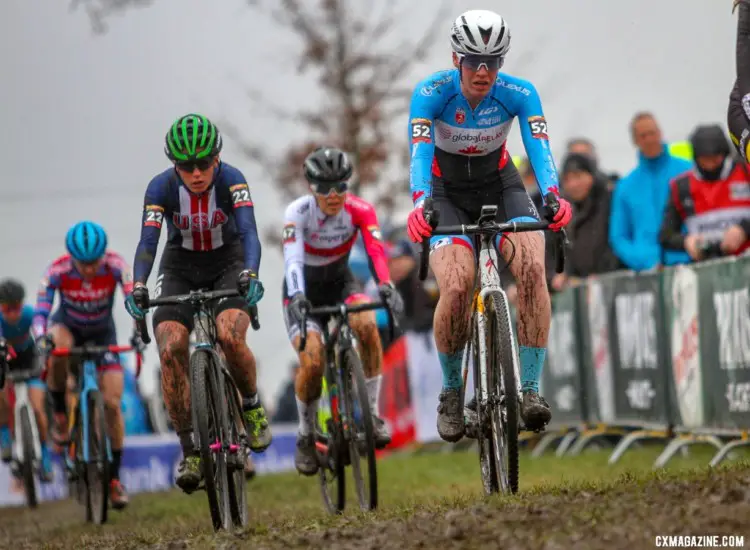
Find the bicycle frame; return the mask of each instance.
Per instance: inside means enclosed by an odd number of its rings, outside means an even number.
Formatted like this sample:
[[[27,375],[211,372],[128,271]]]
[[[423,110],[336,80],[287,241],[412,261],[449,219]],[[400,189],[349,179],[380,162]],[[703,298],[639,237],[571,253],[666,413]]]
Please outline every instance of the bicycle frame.
[[[483,233],[481,237],[481,245],[479,253],[476,258],[477,279],[478,283],[475,291],[473,311],[476,315],[476,329],[480,335],[486,334],[487,319],[484,313],[484,301],[489,294],[497,292],[502,294],[503,298],[507,303],[507,295],[502,287],[497,269],[498,255],[492,242],[494,237]],[[479,380],[473,381],[478,385],[482,402],[486,402],[489,397],[489,389],[491,382],[487,366],[487,347],[485,338],[477,338],[479,365]],[[472,324],[462,363],[463,372],[467,372],[471,356],[471,347],[473,339],[474,322]],[[517,354],[513,353],[513,365],[516,375],[516,380],[520,380],[519,368]],[[520,394],[520,381],[515,393]],[[511,338],[515,343],[515,334],[511,333]],[[512,324],[508,318],[508,322],[512,332]]]
[[[231,393],[235,401],[235,411],[242,410],[238,389],[226,365],[218,351],[219,348],[215,332],[215,324],[212,307],[206,303],[212,300],[239,296],[237,290],[229,290],[207,291],[197,290],[185,295],[153,298],[150,302],[150,307],[173,304],[189,304],[193,309],[193,332],[195,339],[194,349],[190,356],[189,365],[189,376],[191,381],[194,368],[195,351],[204,350],[211,354],[213,361],[213,377],[217,384],[218,395],[224,395],[227,379],[234,389]],[[211,451],[215,453],[225,450],[232,454],[236,454],[241,448],[237,445],[216,440],[211,446]],[[136,332],[145,344],[149,344],[151,341],[145,319],[136,321]],[[257,306],[253,306],[248,310],[252,328],[257,331],[260,327]],[[241,432],[239,437],[247,437],[244,420],[237,418],[235,423]],[[196,425],[196,412],[193,408],[191,403],[191,412],[192,426]],[[195,448],[200,448],[197,440]]]
[[[121,353],[133,351],[139,351],[130,346],[85,346],[80,347],[53,349],[50,355],[57,356],[81,356],[83,360],[77,382],[77,390],[74,395],[77,401],[80,418],[75,418],[75,414],[71,415],[69,419],[72,436],[72,429],[78,421],[79,428],[83,428],[83,443],[81,451],[83,462],[89,462],[90,458],[89,439],[89,416],[91,412],[88,408],[88,396],[93,391],[100,391],[98,384],[97,358],[105,353]],[[111,442],[109,436],[105,433],[107,461],[112,461]],[[137,353],[137,369],[139,372],[141,358],[140,353]]]
[[[96,368],[98,364],[92,359],[85,359],[82,366],[83,374],[80,378],[78,392],[78,403],[81,416],[79,426],[82,426],[83,430],[82,443],[83,441],[82,457],[84,462],[89,462],[90,458],[89,439],[89,416],[91,412],[88,407],[88,396],[91,391],[99,391]],[[112,458],[111,443],[109,435],[105,436],[107,461],[111,462]]]
[[[339,359],[343,353],[352,348],[358,349],[358,341],[348,321],[349,314],[384,308],[388,314],[389,328],[392,340],[395,331],[396,321],[387,305],[382,302],[369,302],[361,304],[349,305],[344,303],[334,306],[327,306],[314,308],[309,312],[305,312],[304,317],[299,324],[300,332],[300,352],[306,348],[307,320],[308,315],[329,315],[333,317],[322,325],[322,337],[324,345],[325,369],[334,369],[334,375],[335,384],[328,387],[331,415],[335,423],[341,422],[339,403],[338,386],[344,374]],[[327,446],[316,441],[316,446],[320,452],[327,452]]]
[[[211,327],[214,322],[212,313],[207,305],[202,304],[195,312],[193,317],[195,341],[195,350],[206,350],[212,355],[213,359],[212,363],[213,377],[217,384],[218,395],[225,395],[225,384],[228,379],[233,388],[232,394],[236,405],[235,410],[242,410],[239,394],[236,385],[218,351],[217,337],[205,328]],[[212,452],[217,453],[223,450],[235,455],[240,449],[239,445],[217,440],[210,447]],[[241,420],[236,424],[241,432],[241,437],[246,435],[244,421]],[[194,367],[194,352],[189,359],[190,381]],[[196,412],[191,405],[191,413],[194,426]],[[196,448],[199,448],[199,442],[196,441]]]

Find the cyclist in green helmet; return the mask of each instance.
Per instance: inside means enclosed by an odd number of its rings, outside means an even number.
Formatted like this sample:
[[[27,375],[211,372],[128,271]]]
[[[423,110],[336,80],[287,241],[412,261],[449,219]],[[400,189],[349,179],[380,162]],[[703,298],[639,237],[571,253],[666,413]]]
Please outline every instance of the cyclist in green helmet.
[[[271,432],[266,413],[257,396],[256,361],[245,340],[250,319],[246,309],[258,303],[263,296],[263,286],[258,277],[261,253],[251,194],[244,175],[236,168],[220,160],[222,141],[218,128],[206,117],[198,114],[188,114],[176,120],[167,132],[165,151],[174,166],[155,176],[149,184],[145,194],[140,241],[135,254],[133,294],[126,300],[126,307],[133,318],[142,320],[148,304],[147,281],[153,266],[162,225],[167,222],[168,236],[155,286],[155,295],[170,296],[200,289],[216,290],[238,288],[241,297],[221,300],[215,307],[217,335],[243,399],[244,416],[250,433],[250,446],[256,453],[265,450],[271,443]],[[153,323],[161,361],[163,397],[172,423],[180,439],[183,455],[176,477],[176,484],[188,493],[197,489],[203,477],[200,459],[194,448],[190,407],[188,373],[189,335],[193,328],[192,310],[189,305],[159,306],[154,314]]]

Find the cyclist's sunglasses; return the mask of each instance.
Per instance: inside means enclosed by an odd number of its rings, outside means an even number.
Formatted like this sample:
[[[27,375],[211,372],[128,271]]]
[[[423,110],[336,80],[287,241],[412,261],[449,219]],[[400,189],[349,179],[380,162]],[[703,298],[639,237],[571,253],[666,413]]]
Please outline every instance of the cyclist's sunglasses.
[[[333,192],[339,195],[345,194],[348,189],[348,182],[319,182],[317,183],[312,183],[310,184],[313,191],[317,194],[326,196]]]
[[[201,171],[204,171],[211,167],[215,157],[206,157],[204,158],[195,160],[187,161],[180,161],[175,164],[177,168],[183,171],[189,172],[193,172],[196,167]]]
[[[101,262],[101,258],[98,259],[91,262],[84,262],[76,260],[75,261],[76,264],[82,268],[94,268],[99,266]]]
[[[472,55],[464,55],[459,58],[462,66],[473,71],[478,71],[483,65],[488,72],[498,70],[504,65],[504,57],[500,56]]]

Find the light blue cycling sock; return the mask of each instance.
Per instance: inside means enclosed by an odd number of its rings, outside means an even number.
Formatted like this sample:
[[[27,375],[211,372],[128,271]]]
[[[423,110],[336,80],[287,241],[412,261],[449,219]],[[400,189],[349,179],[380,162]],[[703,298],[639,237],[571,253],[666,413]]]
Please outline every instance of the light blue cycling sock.
[[[52,470],[52,463],[50,451],[46,443],[41,443],[41,463],[44,470],[48,472]]]
[[[0,446],[4,448],[10,447],[12,444],[12,439],[10,430],[8,425],[0,426]]]
[[[546,355],[546,348],[542,348],[523,346],[519,346],[519,354],[521,369],[521,383],[523,391],[530,390],[537,392],[539,391],[539,383],[541,376]]]
[[[459,389],[462,387],[461,364],[462,362],[463,350],[453,353],[446,353],[438,352],[440,362],[443,375],[443,389]]]

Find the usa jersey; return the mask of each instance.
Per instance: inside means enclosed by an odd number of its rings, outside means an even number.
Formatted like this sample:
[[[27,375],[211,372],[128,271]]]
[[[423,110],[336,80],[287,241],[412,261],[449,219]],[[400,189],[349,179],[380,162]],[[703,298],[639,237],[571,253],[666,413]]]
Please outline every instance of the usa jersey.
[[[244,176],[237,168],[222,162],[215,171],[213,184],[204,193],[194,194],[185,186],[174,168],[167,169],[152,179],[145,194],[141,234],[134,262],[134,280],[145,284],[152,269],[162,225],[166,219],[168,231],[167,247],[196,251],[211,251],[240,240],[243,246],[245,266],[258,274],[261,251],[249,188]]]
[[[130,268],[118,253],[107,251],[93,279],[86,281],[76,268],[71,256],[67,254],[60,257],[52,263],[46,272],[39,289],[33,327],[34,335],[39,336],[46,332],[47,322],[53,306],[55,294],[59,292],[60,298],[58,313],[63,324],[79,330],[92,331],[106,330],[112,322],[112,311],[115,291],[118,284],[122,287],[123,293],[127,296],[132,292],[133,284]]]
[[[31,328],[34,315],[34,308],[27,304],[23,306],[19,321],[15,324],[10,324],[3,316],[0,312],[0,338],[4,338],[13,348],[16,353],[23,352],[35,343],[31,334]]]
[[[518,117],[523,141],[542,195],[558,189],[558,176],[548,140],[547,125],[537,91],[530,82],[501,73],[485,98],[473,110],[461,91],[459,70],[455,69],[436,72],[418,84],[411,99],[409,137],[412,149],[411,154],[410,186],[413,202],[418,204],[431,194],[433,176],[441,177],[457,189],[486,181],[507,163],[509,158],[505,145],[514,119]]]
[[[328,216],[321,211],[314,196],[308,195],[295,200],[286,209],[282,239],[285,264],[285,278],[289,297],[299,292],[305,292],[305,282],[320,284],[324,282],[341,280],[343,273],[348,270],[348,257],[360,231],[377,282],[388,282],[390,278],[385,251],[374,207],[369,202],[347,193],[343,209],[334,216]]]

